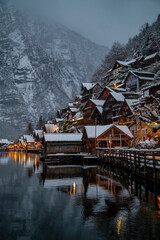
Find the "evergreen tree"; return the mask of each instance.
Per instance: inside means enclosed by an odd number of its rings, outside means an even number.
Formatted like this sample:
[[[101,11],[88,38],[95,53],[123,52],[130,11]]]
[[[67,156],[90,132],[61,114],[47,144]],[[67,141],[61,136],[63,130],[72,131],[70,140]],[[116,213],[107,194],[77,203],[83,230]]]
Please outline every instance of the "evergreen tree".
[[[32,123],[28,123],[27,130],[27,134],[31,135],[33,132],[33,128]]]
[[[43,129],[45,122],[45,121],[42,116],[40,116],[38,122],[36,126],[37,129]]]

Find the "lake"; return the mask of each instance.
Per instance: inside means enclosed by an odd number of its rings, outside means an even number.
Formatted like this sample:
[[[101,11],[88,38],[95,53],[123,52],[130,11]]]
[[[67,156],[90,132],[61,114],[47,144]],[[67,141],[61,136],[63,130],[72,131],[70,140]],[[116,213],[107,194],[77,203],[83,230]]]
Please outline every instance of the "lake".
[[[44,173],[43,165],[39,160],[39,156],[35,154],[27,154],[19,152],[12,152],[6,153],[0,152],[0,240],[12,239],[21,240],[28,240],[32,239],[36,240],[48,240],[52,239],[59,240],[65,239],[68,240],[89,240],[117,239],[130,240],[140,239],[151,240],[160,240],[160,195],[156,186],[154,189],[147,184],[141,184],[135,180],[124,178],[119,174],[115,175],[105,167],[72,165],[55,166],[51,166]]]

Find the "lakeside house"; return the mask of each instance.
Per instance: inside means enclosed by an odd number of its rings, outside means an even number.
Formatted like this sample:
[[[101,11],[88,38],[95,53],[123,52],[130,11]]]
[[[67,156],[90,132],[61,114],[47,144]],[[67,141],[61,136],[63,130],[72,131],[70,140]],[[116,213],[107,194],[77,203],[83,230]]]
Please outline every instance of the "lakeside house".
[[[141,90],[142,86],[144,86],[146,84],[152,84],[154,80],[154,73],[143,71],[129,71],[126,77],[124,82],[126,89],[130,89],[130,91],[135,91],[137,92]]]
[[[84,128],[83,141],[85,145],[86,149],[85,150],[89,153],[95,154],[95,147],[113,148],[114,147],[129,147],[131,144],[131,140],[133,139],[133,135],[132,134],[127,126],[123,126],[112,124],[108,125],[104,125],[90,126],[85,126]]]
[[[64,153],[68,154],[84,152],[83,151],[82,134],[80,133],[59,133],[49,134],[45,133],[43,137],[42,142],[44,150],[44,156],[46,156],[49,154]]]
[[[28,135],[23,135],[23,146],[27,149],[31,149],[35,147],[35,141],[33,137],[34,136]]]
[[[93,119],[92,117],[91,119],[91,116],[93,112],[96,107],[101,107],[101,109],[105,101],[104,100],[90,99],[89,99],[85,105],[82,110],[83,112],[84,121],[84,125],[87,125],[94,124]]]
[[[104,124],[108,124],[113,123],[114,117],[118,115],[119,110],[124,100],[124,96],[120,93],[117,93],[113,91],[111,92],[110,92],[106,99],[104,104],[103,106],[103,110]]]
[[[98,83],[82,83],[81,94],[82,97],[81,102],[85,102],[88,101],[88,100],[93,98],[93,99],[98,97],[98,96],[102,90],[104,88]]]

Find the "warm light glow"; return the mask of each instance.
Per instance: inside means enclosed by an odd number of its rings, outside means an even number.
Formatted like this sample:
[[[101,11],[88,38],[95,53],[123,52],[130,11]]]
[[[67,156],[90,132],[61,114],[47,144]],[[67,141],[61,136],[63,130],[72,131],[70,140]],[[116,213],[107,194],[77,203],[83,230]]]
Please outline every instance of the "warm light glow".
[[[17,160],[17,152],[15,150],[14,155],[14,159],[16,163]]]
[[[157,126],[158,124],[159,123],[153,122],[153,124]]]
[[[73,194],[75,194],[76,186],[75,182],[73,182]]]
[[[122,222],[122,220],[123,216],[120,216],[117,222],[117,232],[119,236],[120,234],[120,230]]]
[[[157,197],[158,203],[158,207],[160,210],[160,197]]]
[[[19,157],[18,155],[19,163],[20,164],[21,159],[21,155],[19,151]]]
[[[30,166],[30,155],[29,153],[28,160]]]
[[[35,155],[35,169],[37,165],[37,155]]]
[[[71,198],[72,198],[72,194],[70,190],[69,193]]]
[[[25,153],[24,152],[23,157],[23,161],[25,165],[26,159]]]
[[[121,125],[124,125],[132,123],[134,123],[133,119],[132,121],[124,122],[120,122],[117,124]]]

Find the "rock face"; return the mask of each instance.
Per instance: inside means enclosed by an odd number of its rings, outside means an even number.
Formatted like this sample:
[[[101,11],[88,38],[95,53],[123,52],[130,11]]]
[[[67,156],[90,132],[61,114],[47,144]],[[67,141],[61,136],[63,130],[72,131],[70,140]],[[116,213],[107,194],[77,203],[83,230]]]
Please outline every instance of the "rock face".
[[[95,44],[76,33],[57,23],[45,23],[26,15],[24,15],[9,4],[3,3],[0,7],[0,122],[7,123],[13,127],[17,127],[24,131],[28,122],[36,123],[40,115],[47,117],[53,115],[57,109],[65,107],[68,102],[77,94],[80,92],[81,83],[90,81],[92,75],[109,49]],[[2,131],[0,126],[0,138]]]

